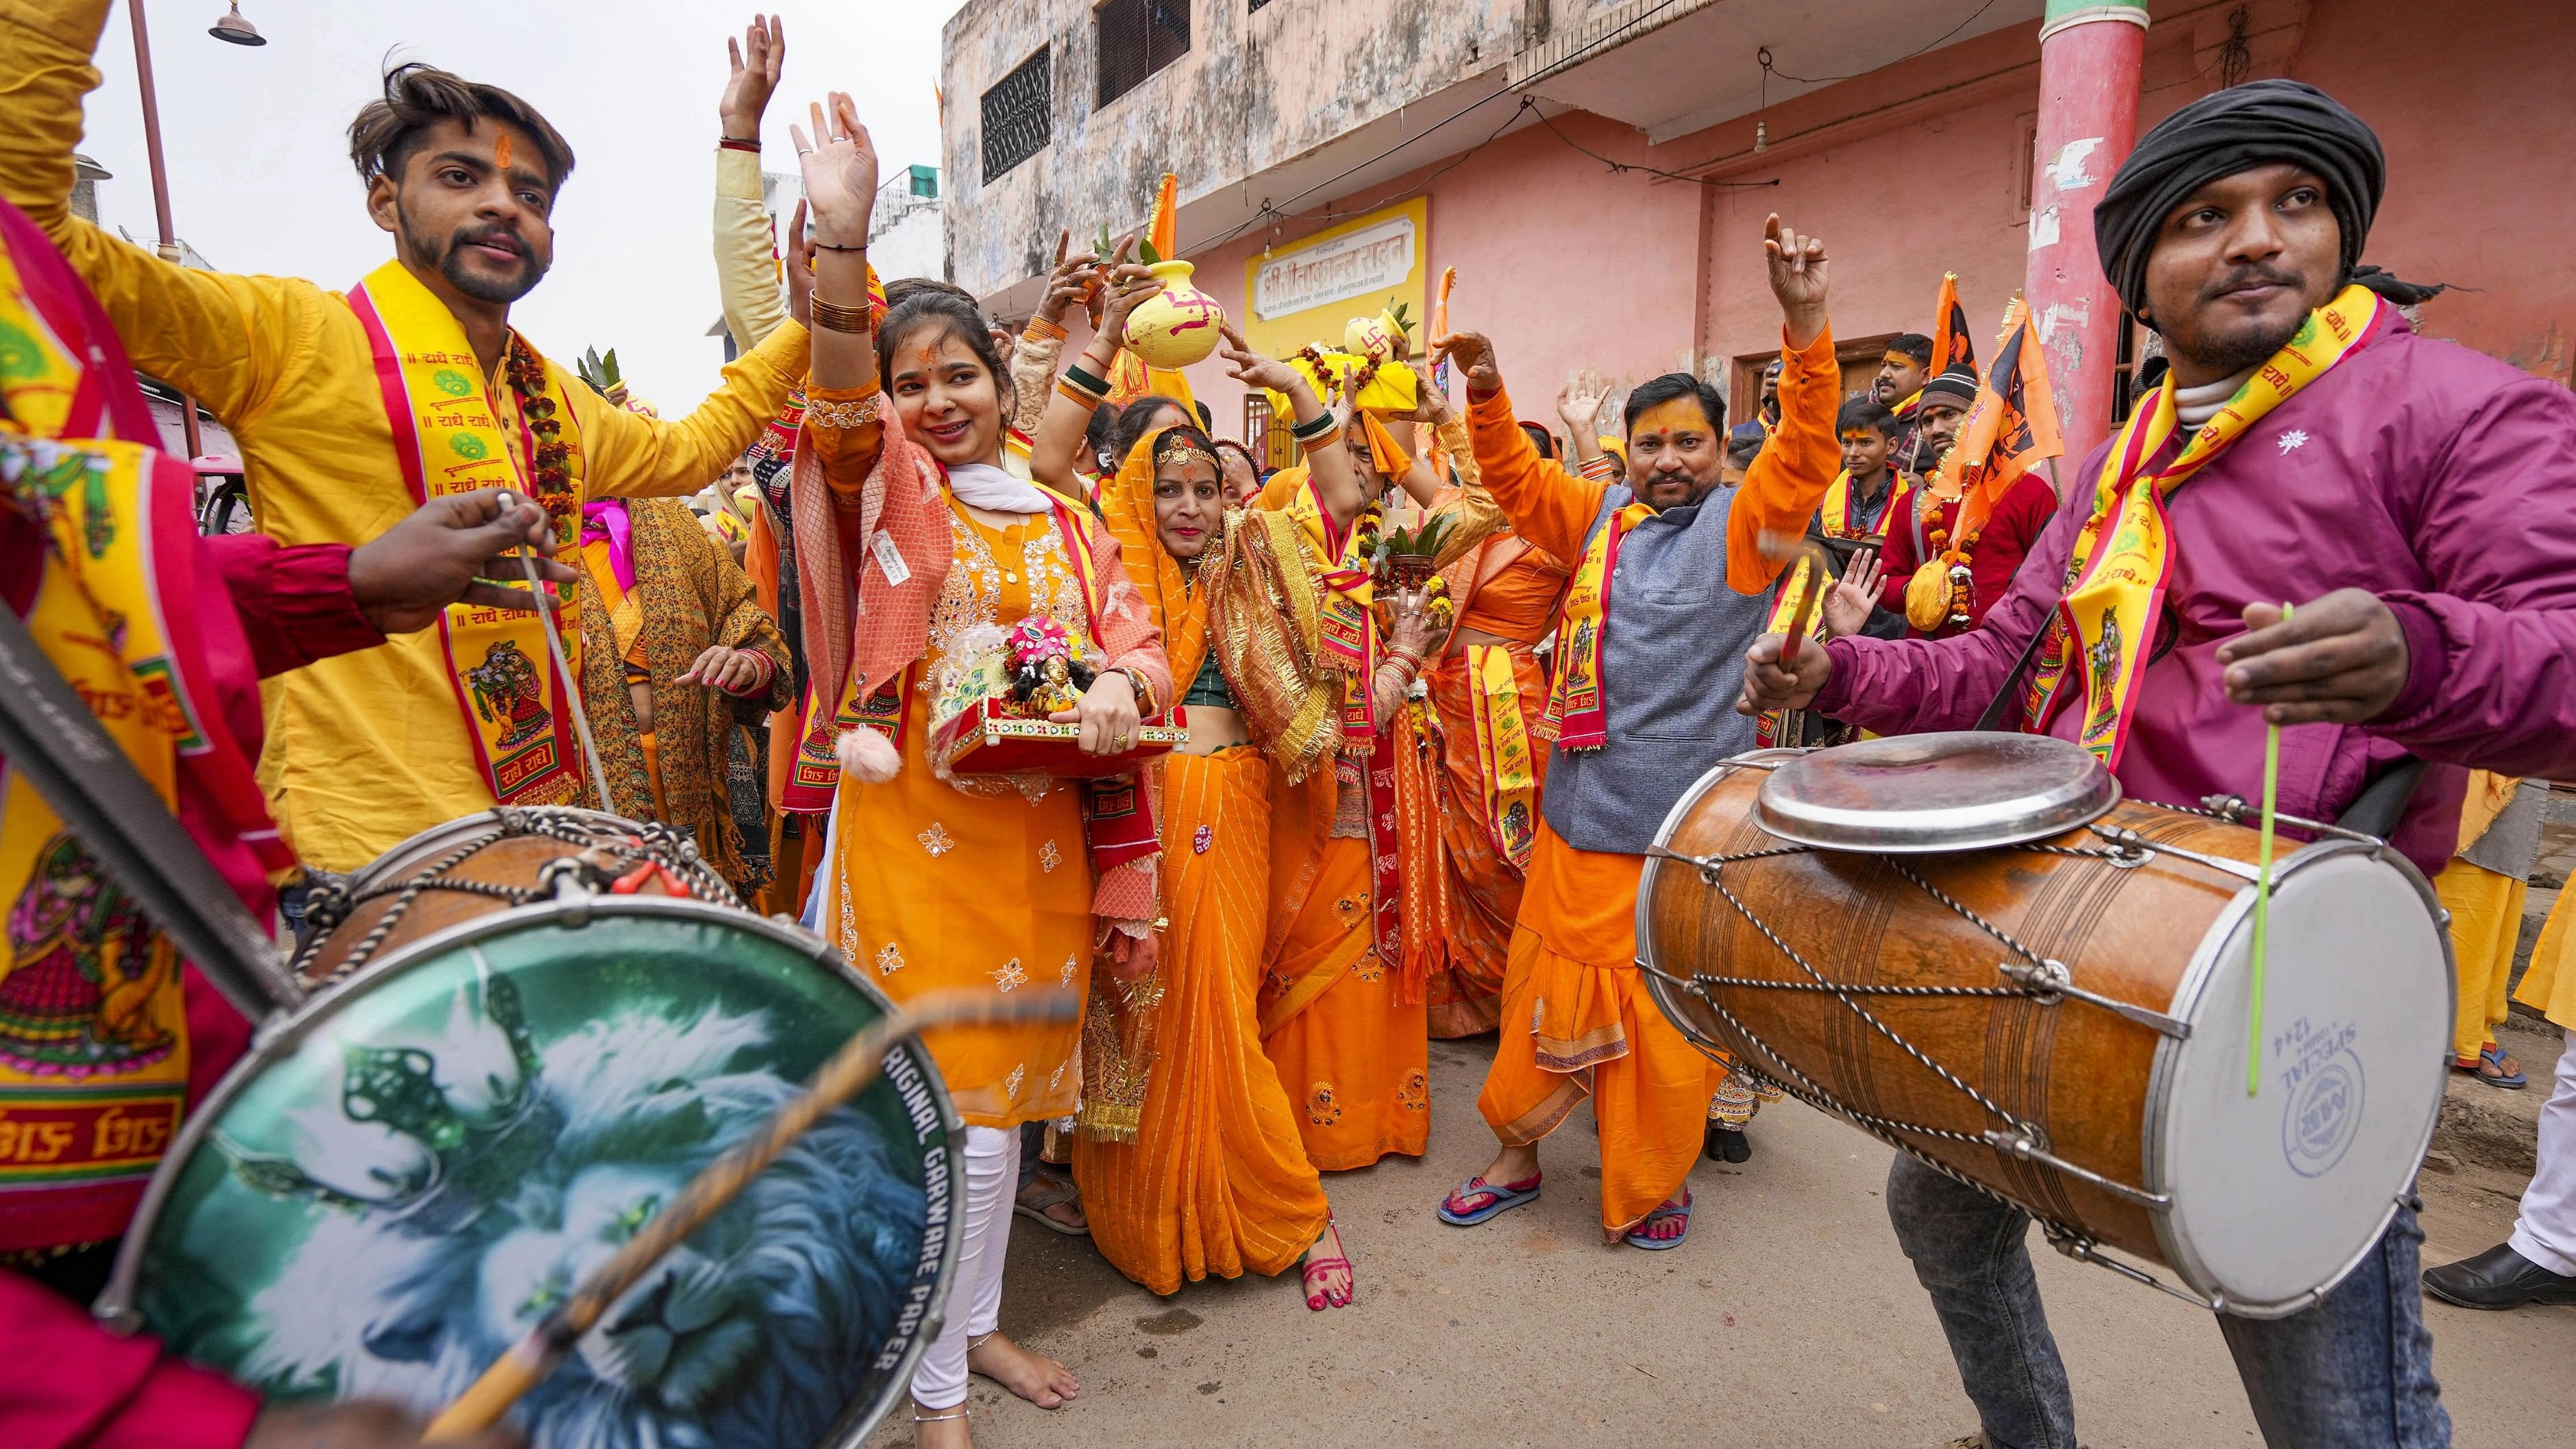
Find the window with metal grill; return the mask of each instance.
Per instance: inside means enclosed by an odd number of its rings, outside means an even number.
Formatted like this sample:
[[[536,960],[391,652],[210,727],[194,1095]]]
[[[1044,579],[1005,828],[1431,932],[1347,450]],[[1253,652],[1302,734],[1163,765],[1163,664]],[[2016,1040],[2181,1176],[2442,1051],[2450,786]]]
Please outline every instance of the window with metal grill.
[[[1099,66],[1097,104],[1106,105],[1187,52],[1191,44],[1189,0],[1107,0],[1096,9]]]
[[[981,98],[982,180],[986,185],[1046,147],[1051,139],[1051,91],[1048,47],[1043,47],[986,91]]]

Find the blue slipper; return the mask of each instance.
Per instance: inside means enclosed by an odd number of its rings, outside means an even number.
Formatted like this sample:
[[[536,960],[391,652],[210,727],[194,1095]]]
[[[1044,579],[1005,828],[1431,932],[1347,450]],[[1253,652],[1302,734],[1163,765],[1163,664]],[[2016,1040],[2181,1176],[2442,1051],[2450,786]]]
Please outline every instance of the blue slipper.
[[[1680,1206],[1666,1205],[1653,1210],[1636,1227],[1623,1236],[1629,1246],[1649,1251],[1663,1251],[1680,1246],[1686,1240],[1693,1203],[1686,1201]],[[1681,1218],[1684,1231],[1668,1238],[1658,1239],[1645,1236],[1645,1230],[1660,1221],[1676,1218]]]
[[[2521,1090],[2528,1086],[2528,1075],[2518,1069],[2507,1072],[2505,1055],[2500,1046],[2488,1043],[2482,1050],[2477,1074],[2479,1080],[2487,1085],[2508,1090]],[[2489,1066],[2494,1067],[2494,1075],[2489,1075],[2485,1069]]]
[[[1480,1176],[1468,1180],[1438,1206],[1437,1213],[1441,1220],[1454,1226],[1470,1226],[1480,1224],[1503,1212],[1536,1201],[1540,1195],[1541,1183],[1534,1177],[1526,1187],[1518,1189],[1503,1185],[1488,1183]],[[1491,1200],[1473,1211],[1458,1212],[1449,1205],[1459,1198],[1489,1194]]]

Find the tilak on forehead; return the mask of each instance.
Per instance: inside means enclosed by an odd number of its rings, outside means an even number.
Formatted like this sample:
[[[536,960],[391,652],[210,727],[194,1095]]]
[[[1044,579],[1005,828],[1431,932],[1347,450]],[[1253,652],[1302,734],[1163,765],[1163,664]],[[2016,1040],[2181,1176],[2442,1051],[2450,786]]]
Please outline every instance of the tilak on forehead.
[[[1641,412],[1632,428],[1631,432],[1705,430],[1709,427],[1708,415],[1696,397],[1682,396],[1668,399],[1650,406]]]
[[[507,169],[510,165],[512,158],[512,137],[508,129],[499,129],[495,153],[496,167]]]

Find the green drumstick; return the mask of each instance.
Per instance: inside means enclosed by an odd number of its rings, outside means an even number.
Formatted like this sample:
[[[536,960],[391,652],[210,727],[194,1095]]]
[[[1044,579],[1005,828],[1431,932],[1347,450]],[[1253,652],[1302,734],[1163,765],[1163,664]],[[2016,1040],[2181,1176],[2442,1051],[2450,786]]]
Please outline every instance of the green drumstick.
[[[2247,1073],[2248,1098],[2258,1096],[2264,1009],[2269,908],[2274,853],[2281,728],[2276,722],[2267,724],[2259,838],[2257,895],[2254,910],[2251,961],[2252,976]],[[2282,607],[2282,623],[2290,622],[2294,607],[2285,601]]]

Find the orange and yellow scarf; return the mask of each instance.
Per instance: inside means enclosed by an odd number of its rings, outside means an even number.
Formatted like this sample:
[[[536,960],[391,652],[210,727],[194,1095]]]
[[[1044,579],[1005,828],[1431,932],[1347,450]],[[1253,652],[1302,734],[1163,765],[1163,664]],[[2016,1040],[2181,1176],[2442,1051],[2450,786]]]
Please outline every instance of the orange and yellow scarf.
[[[584,456],[556,370],[540,365],[543,397],[561,422],[568,490],[544,497],[527,479],[539,446],[526,418],[514,408],[507,423],[463,329],[450,310],[398,262],[387,262],[348,295],[348,304],[365,326],[401,470],[414,503],[489,487],[509,488],[548,507],[557,562],[578,570]],[[538,614],[461,604],[444,610],[437,626],[447,675],[488,787],[497,803],[513,805],[566,803],[578,797],[585,766],[565,702],[571,684],[554,668]],[[580,626],[577,601],[567,594],[556,621],[571,670],[579,671]],[[535,350],[513,332],[513,347]]]
[[[2378,318],[2379,300],[2366,289],[2352,285],[2320,309],[2191,437],[2171,462],[2150,472],[2147,467],[2179,428],[2170,376],[2148,406],[2135,411],[2105,456],[2091,512],[2075,540],[2060,601],[2024,702],[2025,729],[2043,731],[2070,697],[2064,688],[2070,669],[2081,675],[2083,719],[2079,742],[2116,770],[2129,730],[2174,561],[2166,499],[2265,415],[2294,396],[2358,347]]]
[[[1565,651],[1536,734],[1566,750],[1600,749],[1607,744],[1606,698],[1602,686],[1602,667],[1611,581],[1624,534],[1655,511],[1644,503],[1631,503],[1613,512],[1587,546],[1569,582],[1560,624]]]
[[[1319,578],[1326,590],[1319,609],[1320,641],[1326,658],[1335,662],[1342,673],[1343,754],[1363,758],[1376,753],[1378,730],[1371,685],[1378,659],[1378,641],[1373,609],[1372,558],[1379,535],[1381,504],[1373,503],[1363,508],[1347,529],[1336,528],[1309,476],[1291,493],[1285,510],[1328,565]]]

